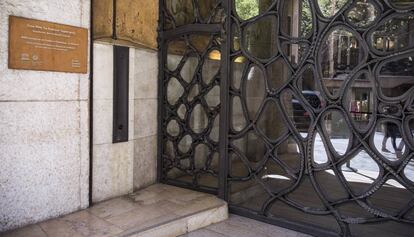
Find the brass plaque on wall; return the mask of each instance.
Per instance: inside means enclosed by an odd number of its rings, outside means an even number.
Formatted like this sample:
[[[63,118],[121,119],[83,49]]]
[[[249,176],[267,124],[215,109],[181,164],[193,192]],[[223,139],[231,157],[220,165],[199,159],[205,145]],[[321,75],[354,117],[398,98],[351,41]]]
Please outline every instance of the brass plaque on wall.
[[[88,29],[77,27],[54,23],[24,18],[21,17],[9,16],[9,69],[16,69],[37,70],[46,71],[69,72],[78,73],[87,73],[88,37]]]

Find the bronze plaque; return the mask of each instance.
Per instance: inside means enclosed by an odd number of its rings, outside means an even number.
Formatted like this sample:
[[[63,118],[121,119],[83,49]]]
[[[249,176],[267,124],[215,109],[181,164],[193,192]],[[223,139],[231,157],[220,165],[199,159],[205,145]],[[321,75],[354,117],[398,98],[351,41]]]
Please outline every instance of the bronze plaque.
[[[18,69],[65,72],[82,73],[87,73],[88,59],[87,61],[88,49],[88,29],[77,27],[42,21],[12,16],[9,16],[9,69]]]

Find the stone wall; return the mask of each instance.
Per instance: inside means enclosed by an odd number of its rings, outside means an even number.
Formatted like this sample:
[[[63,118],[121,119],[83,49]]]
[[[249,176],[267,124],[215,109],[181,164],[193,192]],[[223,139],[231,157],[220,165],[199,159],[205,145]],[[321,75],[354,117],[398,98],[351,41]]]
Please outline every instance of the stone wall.
[[[156,137],[157,129],[157,99],[158,65],[157,52],[138,48],[130,48],[130,54],[129,107],[129,142],[112,144],[113,92],[113,45],[96,41],[94,45],[94,101],[93,154],[93,201],[97,202],[132,192],[132,191],[152,184],[156,181],[157,141]]]
[[[157,147],[157,121],[158,71],[157,44],[156,38],[157,34],[158,2],[154,1],[148,1],[144,4],[138,1],[126,0],[116,0],[115,16],[113,10],[113,1],[95,1],[93,7],[94,33],[94,101],[93,152],[93,202],[98,202],[114,197],[126,194],[154,183],[156,179]],[[112,144],[113,102],[113,45],[123,45],[130,48],[129,65],[129,137],[128,142]],[[113,26],[113,19],[116,19],[115,33]]]
[[[89,74],[83,74],[14,70],[8,69],[8,19],[9,15],[19,16],[89,28],[90,0],[73,0],[69,1],[55,0],[0,0],[0,7],[0,232],[20,226],[40,221],[75,211],[88,206],[89,150],[89,78]]]

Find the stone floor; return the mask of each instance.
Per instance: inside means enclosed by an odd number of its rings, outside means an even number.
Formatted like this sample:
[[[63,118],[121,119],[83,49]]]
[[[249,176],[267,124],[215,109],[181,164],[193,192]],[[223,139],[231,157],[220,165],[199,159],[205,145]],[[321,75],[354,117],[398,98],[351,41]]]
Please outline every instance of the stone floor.
[[[178,236],[207,226],[224,220],[228,218],[228,211],[227,204],[223,201],[212,195],[161,184],[156,184],[131,195],[113,199],[105,202],[100,203],[88,209],[30,226],[4,233],[0,233],[0,237],[107,237],[136,236],[161,237]]]
[[[229,219],[226,220],[189,233],[181,236],[182,237],[306,237],[310,235],[300,233],[290,230],[279,227],[243,217],[234,215],[230,215]]]
[[[88,209],[5,233],[0,233],[0,237],[121,237],[125,236],[138,237],[170,237],[174,236],[191,237],[251,237],[301,237],[306,235],[243,217],[233,215],[228,219],[228,208],[225,202],[212,195],[161,184],[156,184],[133,194],[100,203]]]

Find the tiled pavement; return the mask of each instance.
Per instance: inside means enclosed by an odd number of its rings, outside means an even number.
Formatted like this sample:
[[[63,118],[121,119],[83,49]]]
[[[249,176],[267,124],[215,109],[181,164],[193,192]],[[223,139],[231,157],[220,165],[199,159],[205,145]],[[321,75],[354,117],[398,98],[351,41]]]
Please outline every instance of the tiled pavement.
[[[234,215],[230,215],[229,219],[219,223],[211,225],[206,227],[189,233],[181,236],[182,237],[308,237],[309,235],[304,234],[293,231],[261,222],[247,218],[239,216]]]

